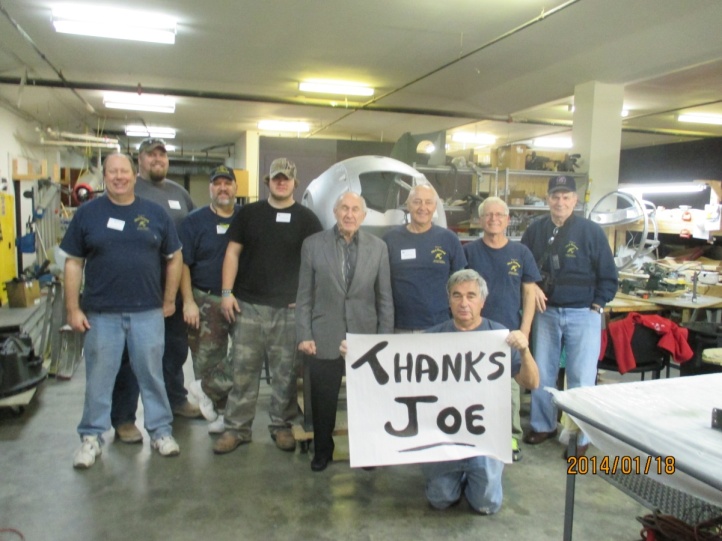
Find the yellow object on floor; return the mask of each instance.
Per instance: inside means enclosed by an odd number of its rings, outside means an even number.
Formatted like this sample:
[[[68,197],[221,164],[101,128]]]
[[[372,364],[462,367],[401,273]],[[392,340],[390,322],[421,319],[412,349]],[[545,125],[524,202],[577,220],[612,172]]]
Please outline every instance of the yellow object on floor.
[[[722,365],[722,348],[709,348],[704,350],[703,349],[702,360],[703,362],[718,365]]]

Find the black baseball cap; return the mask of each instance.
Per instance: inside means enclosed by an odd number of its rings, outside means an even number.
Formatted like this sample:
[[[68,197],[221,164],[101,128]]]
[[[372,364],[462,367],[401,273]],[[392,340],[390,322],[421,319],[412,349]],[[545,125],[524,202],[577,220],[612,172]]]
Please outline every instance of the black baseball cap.
[[[576,184],[574,178],[567,176],[556,176],[550,178],[548,184],[548,195],[558,191],[577,192]]]
[[[226,178],[232,181],[236,181],[235,175],[233,170],[224,165],[222,165],[213,169],[210,174],[210,183],[214,182],[218,178]]]

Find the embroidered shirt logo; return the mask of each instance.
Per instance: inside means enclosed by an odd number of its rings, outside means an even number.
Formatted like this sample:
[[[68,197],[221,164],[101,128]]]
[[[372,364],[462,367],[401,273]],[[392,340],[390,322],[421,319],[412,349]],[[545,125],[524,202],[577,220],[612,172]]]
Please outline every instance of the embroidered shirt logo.
[[[137,230],[146,230],[148,229],[148,225],[151,221],[143,215],[139,215],[133,220],[136,224]]]
[[[514,259],[511,259],[511,260],[507,262],[508,274],[511,276],[518,276],[521,268],[521,265],[518,260]]]
[[[446,262],[444,258],[447,254],[440,246],[436,246],[431,252],[433,256],[433,261],[434,263],[445,264]]]
[[[568,241],[568,243],[566,244],[564,252],[565,252],[565,257],[570,258],[576,258],[576,253],[578,252],[579,248],[574,241]]]

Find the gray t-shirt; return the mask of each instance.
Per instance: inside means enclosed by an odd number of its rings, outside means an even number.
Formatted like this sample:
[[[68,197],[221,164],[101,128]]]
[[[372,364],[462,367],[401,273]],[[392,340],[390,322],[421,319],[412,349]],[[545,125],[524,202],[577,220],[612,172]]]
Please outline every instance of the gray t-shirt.
[[[439,324],[424,331],[426,333],[459,332],[470,332],[494,330],[506,330],[506,328],[501,324],[483,317],[479,326],[469,331],[460,331],[455,325],[453,319],[450,319],[443,323]],[[519,373],[521,366],[521,358],[518,350],[510,347],[511,355],[511,376],[515,376]]]
[[[187,190],[179,184],[169,179],[165,179],[159,183],[155,183],[138,176],[136,180],[135,191],[136,195],[154,202],[160,205],[169,215],[172,219],[176,228],[179,229],[180,224],[183,220],[195,206]]]

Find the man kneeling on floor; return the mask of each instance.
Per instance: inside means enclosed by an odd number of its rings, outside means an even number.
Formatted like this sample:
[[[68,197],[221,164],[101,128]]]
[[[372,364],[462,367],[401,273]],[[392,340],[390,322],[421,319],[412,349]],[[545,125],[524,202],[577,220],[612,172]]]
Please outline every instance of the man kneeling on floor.
[[[502,486],[503,461],[487,456],[478,456],[465,459],[421,464],[426,480],[426,496],[431,506],[437,509],[445,509],[459,502],[463,493],[473,510],[483,515],[496,513],[501,507],[503,495]],[[481,317],[482,309],[488,293],[487,283],[475,270],[466,269],[455,273],[448,279],[447,290],[452,319],[428,329],[427,333],[500,330],[505,328],[500,323]],[[511,349],[511,374],[520,386],[534,390],[539,385],[539,374],[535,361],[530,352],[528,339],[520,330],[512,330],[505,340]]]

